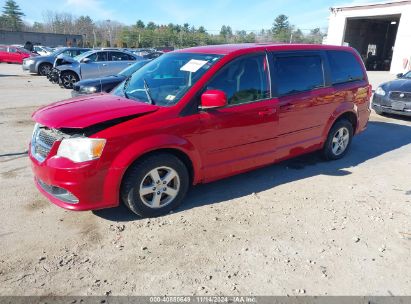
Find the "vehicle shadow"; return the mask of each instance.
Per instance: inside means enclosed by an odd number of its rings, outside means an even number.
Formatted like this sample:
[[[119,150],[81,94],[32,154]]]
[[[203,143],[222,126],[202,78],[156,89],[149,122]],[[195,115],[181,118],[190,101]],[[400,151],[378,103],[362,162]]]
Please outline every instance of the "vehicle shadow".
[[[322,160],[318,152],[305,155],[263,168],[212,183],[197,186],[192,189],[187,196],[182,206],[174,212],[181,212],[190,209],[222,202],[260,192],[284,184],[318,175],[344,176],[352,173],[344,169],[354,167],[369,160],[402,147],[411,143],[411,126],[402,125],[391,123],[377,121],[369,122],[367,130],[354,138],[350,151],[343,159],[329,162]],[[94,214],[107,220],[123,222],[141,219],[137,216],[133,215],[126,207],[122,206],[116,208],[94,211]]]
[[[411,122],[411,116],[399,115],[398,114],[384,113],[384,117],[398,120],[409,122]]]

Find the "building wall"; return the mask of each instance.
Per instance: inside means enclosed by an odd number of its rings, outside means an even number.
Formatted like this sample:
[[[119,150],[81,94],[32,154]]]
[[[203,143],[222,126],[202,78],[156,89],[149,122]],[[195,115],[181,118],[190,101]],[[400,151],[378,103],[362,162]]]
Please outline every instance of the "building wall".
[[[24,45],[28,41],[33,42],[31,43],[36,44],[53,47],[60,46],[68,46],[69,42],[73,46],[82,46],[82,35],[59,34],[49,33],[23,32],[8,31],[0,30],[0,44],[19,44]]]
[[[330,13],[329,22],[329,26],[327,38],[325,42],[332,45],[343,45],[344,41],[343,41],[346,25],[347,18],[391,15],[400,14],[401,16],[394,49],[390,72],[394,74],[406,71],[411,69],[411,1],[406,1],[402,3],[397,3],[387,6],[367,6],[359,8],[342,8],[342,11],[335,7],[335,11]],[[408,66],[404,68],[404,61],[408,59]]]

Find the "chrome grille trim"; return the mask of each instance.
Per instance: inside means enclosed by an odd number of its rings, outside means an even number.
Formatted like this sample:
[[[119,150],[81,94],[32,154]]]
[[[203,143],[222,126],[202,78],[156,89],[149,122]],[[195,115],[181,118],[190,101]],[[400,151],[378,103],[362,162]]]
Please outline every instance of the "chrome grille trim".
[[[411,94],[410,92],[392,91],[391,91],[389,95],[389,97],[393,100],[397,101],[410,102],[411,100]]]
[[[36,124],[34,129],[32,138],[31,143],[31,153],[35,159],[39,161],[39,162],[43,162],[47,157],[51,149],[55,142],[60,140],[64,137],[59,131],[45,127],[39,124]]]

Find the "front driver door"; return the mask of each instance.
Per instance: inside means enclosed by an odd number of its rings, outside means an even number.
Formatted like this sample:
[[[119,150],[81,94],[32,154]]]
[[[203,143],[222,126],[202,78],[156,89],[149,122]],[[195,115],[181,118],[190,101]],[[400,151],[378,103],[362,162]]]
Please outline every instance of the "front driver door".
[[[107,69],[108,58],[107,51],[100,51],[89,55],[89,56],[86,57],[91,60],[87,62],[81,62],[80,64],[81,78],[84,79],[94,78],[106,76],[108,67]]]
[[[225,92],[228,99],[228,107],[205,110],[200,113],[200,117],[202,125],[202,133],[201,137],[202,145],[201,155],[203,166],[205,181],[209,181],[243,171],[275,161],[275,144],[278,104],[276,99],[271,98],[270,84],[266,54],[262,53],[241,57],[225,65],[208,84],[205,89],[217,89]]]

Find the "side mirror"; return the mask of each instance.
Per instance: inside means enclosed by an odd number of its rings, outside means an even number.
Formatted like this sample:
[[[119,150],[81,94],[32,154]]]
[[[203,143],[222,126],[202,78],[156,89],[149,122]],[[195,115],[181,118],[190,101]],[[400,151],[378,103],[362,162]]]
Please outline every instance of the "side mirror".
[[[80,61],[83,63],[88,63],[92,61],[88,58],[84,58]]]
[[[223,107],[227,105],[227,98],[226,93],[220,90],[208,90],[202,94],[201,99],[201,108],[203,109],[207,109]]]
[[[405,75],[402,73],[400,73],[396,75],[397,78],[401,78]]]

